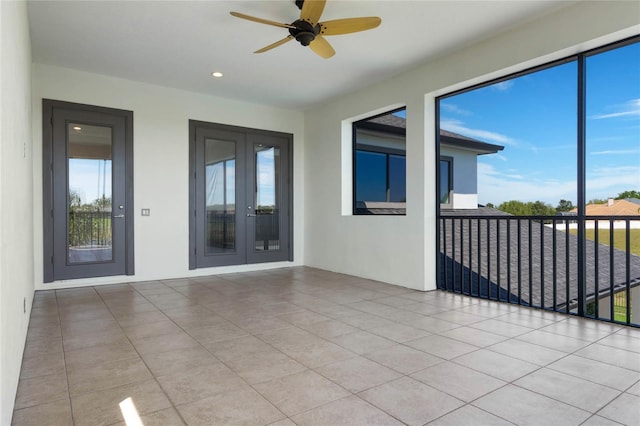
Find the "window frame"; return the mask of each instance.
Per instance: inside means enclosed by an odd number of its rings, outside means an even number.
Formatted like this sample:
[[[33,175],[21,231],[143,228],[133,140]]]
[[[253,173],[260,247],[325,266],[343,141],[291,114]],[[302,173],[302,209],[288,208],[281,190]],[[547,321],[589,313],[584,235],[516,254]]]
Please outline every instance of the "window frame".
[[[588,218],[586,214],[586,185],[587,181],[586,172],[586,98],[587,94],[586,79],[586,59],[593,56],[640,42],[640,35],[636,34],[632,36],[591,49],[581,51],[566,57],[548,62],[519,71],[440,95],[435,97],[435,119],[436,163],[436,194],[439,194],[440,182],[440,113],[442,100],[464,93],[538,72],[550,68],[571,62],[576,62],[577,66],[576,82],[578,90],[576,95],[577,109],[576,119],[577,131],[576,139],[577,161],[577,214],[574,221],[578,223],[577,242],[577,279],[578,283],[577,300],[577,315],[581,317],[587,316],[586,282],[587,269],[586,248],[587,242],[585,224]],[[437,222],[436,226],[435,243],[436,253],[440,253],[440,246],[441,230],[440,221],[443,217],[441,213],[441,204],[437,201],[435,205]],[[436,276],[440,278],[442,266],[436,259]],[[630,310],[627,310],[627,325],[630,324]],[[627,282],[627,294],[629,294],[629,282]]]
[[[358,131],[364,129],[371,131],[372,124],[368,122],[373,119],[384,116],[391,115],[400,111],[406,111],[406,106],[404,106],[352,122],[352,215],[357,216],[366,216],[370,215],[383,216],[406,216],[406,150],[397,149],[386,147],[376,147],[368,144],[358,143]],[[385,155],[385,159],[386,201],[380,202],[392,204],[396,202],[389,201],[391,196],[390,175],[390,155],[403,157],[405,161],[405,208],[403,213],[381,213],[371,214],[358,212],[357,201],[357,151],[376,153]],[[398,128],[393,134],[404,138],[406,148],[406,129],[402,129]],[[390,126],[378,125],[373,124],[374,128],[379,126],[382,131],[386,126],[386,131],[391,130]],[[367,123],[369,127],[366,128],[361,125]]]
[[[438,171],[438,200],[441,209],[453,209],[454,179],[454,157],[450,156],[443,156],[439,156]],[[441,164],[443,161],[449,163],[448,178],[449,186],[448,184],[449,203],[441,203],[442,195],[440,192],[442,183],[440,178],[441,174]]]

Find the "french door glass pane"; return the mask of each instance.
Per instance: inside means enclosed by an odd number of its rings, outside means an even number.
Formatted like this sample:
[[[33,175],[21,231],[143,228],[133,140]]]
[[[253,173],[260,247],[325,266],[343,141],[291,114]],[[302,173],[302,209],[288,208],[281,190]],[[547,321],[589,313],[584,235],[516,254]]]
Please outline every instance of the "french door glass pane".
[[[69,123],[67,127],[68,143],[67,157],[68,165],[68,228],[67,259],[69,263],[105,262],[113,260],[112,230],[112,128],[78,123]]]
[[[255,209],[255,224],[254,247],[256,251],[271,251],[280,249],[280,232],[279,227],[281,204],[281,167],[280,148],[256,143],[254,147],[255,161],[255,197],[254,201]]]
[[[234,252],[236,248],[236,235],[235,230],[236,220],[235,187],[236,144],[234,142],[211,139],[205,139],[205,172],[206,178],[205,192],[206,218],[206,248],[207,254],[213,254]]]

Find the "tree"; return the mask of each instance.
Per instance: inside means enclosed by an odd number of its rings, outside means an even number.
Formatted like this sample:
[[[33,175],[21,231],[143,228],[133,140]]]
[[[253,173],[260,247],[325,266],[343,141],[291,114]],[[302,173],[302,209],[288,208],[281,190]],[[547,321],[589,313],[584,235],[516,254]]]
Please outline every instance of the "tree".
[[[486,207],[491,208],[495,208],[495,205],[492,203],[490,202],[486,204]]]
[[[570,200],[561,199],[556,207],[556,212],[568,212],[574,209],[575,207]]]
[[[556,211],[552,205],[540,201],[536,201],[533,203],[531,203],[531,214],[537,216],[551,216],[556,214]]]
[[[542,201],[528,202],[524,202],[516,200],[512,200],[501,203],[498,207],[498,209],[516,216],[552,216],[556,214],[556,211],[554,207]]]
[[[515,200],[511,200],[501,203],[498,207],[498,209],[516,216],[527,216],[532,214],[531,206],[530,203],[526,203],[521,201]]]
[[[599,199],[595,198],[588,201],[587,204],[602,204],[607,203],[607,200],[605,199]]]
[[[630,198],[633,198],[640,199],[640,191],[632,190],[628,190],[618,194],[618,196],[614,199],[618,200]]]

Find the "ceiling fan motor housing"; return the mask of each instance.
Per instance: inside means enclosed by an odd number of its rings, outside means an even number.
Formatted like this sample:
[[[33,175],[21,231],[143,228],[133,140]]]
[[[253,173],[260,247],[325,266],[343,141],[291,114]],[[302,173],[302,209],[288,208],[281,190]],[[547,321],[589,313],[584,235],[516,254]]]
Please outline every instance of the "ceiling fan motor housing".
[[[308,46],[316,37],[320,33],[321,27],[319,23],[314,26],[308,22],[303,20],[297,20],[291,24],[296,28],[289,28],[290,34],[299,42],[304,46]]]

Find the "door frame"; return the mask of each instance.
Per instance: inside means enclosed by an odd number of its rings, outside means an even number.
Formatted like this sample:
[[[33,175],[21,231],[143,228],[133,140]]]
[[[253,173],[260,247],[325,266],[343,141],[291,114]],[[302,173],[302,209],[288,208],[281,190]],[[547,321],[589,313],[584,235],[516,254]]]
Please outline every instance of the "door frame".
[[[43,144],[42,162],[43,174],[43,282],[47,283],[56,281],[53,261],[54,251],[54,178],[53,162],[54,148],[53,115],[55,110],[68,110],[80,112],[90,112],[104,114],[122,118],[125,125],[124,133],[125,165],[125,218],[124,271],[125,275],[134,275],[134,225],[133,168],[133,112],[125,110],[47,99],[43,99],[43,114],[42,118]]]
[[[288,198],[286,204],[288,211],[288,216],[286,220],[288,231],[287,240],[282,242],[287,244],[288,251],[286,260],[293,261],[293,217],[294,213],[293,206],[293,134],[230,125],[193,120],[189,120],[189,208],[188,212],[189,222],[189,270],[203,268],[236,265],[245,265],[279,261],[285,261],[281,259],[272,260],[267,256],[249,263],[250,256],[246,256],[244,262],[232,262],[222,265],[198,265],[198,256],[196,252],[198,247],[197,226],[197,195],[196,191],[197,157],[197,129],[203,129],[244,134],[246,147],[256,137],[277,138],[282,139],[286,142],[288,155],[286,161],[283,165],[286,169],[288,177],[284,185],[288,193]],[[247,245],[246,250],[250,250]],[[244,205],[242,210],[244,214]]]

